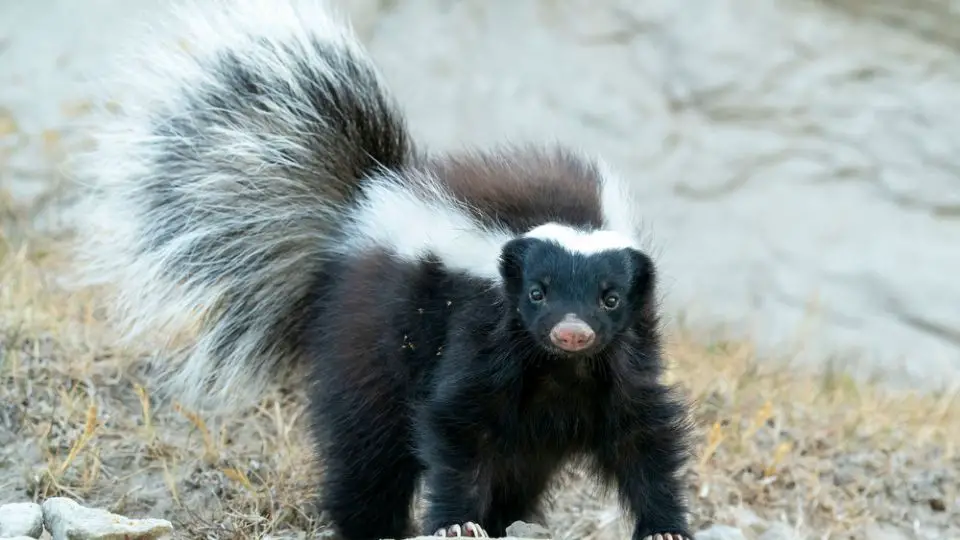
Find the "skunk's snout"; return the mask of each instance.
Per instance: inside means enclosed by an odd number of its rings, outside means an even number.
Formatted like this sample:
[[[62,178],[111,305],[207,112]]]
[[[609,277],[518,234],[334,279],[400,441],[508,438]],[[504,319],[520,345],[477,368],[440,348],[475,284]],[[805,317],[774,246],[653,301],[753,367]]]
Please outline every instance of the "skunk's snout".
[[[551,342],[557,347],[563,350],[571,352],[577,352],[589,348],[596,341],[596,333],[588,324],[574,314],[568,314],[550,330],[550,336]]]

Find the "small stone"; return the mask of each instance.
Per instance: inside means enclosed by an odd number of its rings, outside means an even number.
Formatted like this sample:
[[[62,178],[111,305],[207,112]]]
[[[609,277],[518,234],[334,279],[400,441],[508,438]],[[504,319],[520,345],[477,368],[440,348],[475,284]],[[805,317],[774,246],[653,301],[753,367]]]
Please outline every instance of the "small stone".
[[[747,540],[744,534],[739,528],[718,524],[696,533],[694,536],[695,540]]]
[[[46,500],[42,505],[44,524],[54,540],[151,540],[160,538],[172,533],[173,527],[169,521],[160,519],[131,519],[99,509],[87,508],[68,498],[57,497]]]
[[[799,540],[802,538],[795,529],[784,523],[775,523],[762,534],[757,540]]]
[[[283,536],[275,535],[267,535],[261,538],[264,540],[304,540],[306,537],[306,532],[300,531],[293,535],[287,535]],[[321,535],[320,538],[322,538],[330,535]]]
[[[0,538],[19,537],[39,538],[43,530],[43,519],[41,506],[34,503],[11,503],[0,506]]]
[[[753,511],[748,508],[742,507],[732,509],[732,516],[734,524],[742,530],[752,532],[755,536],[768,527],[767,521],[760,517]]]
[[[909,540],[913,537],[902,529],[892,525],[876,523],[869,526],[865,532],[866,536],[864,537],[872,540]]]
[[[506,528],[506,536],[529,539],[552,539],[552,534],[544,527],[534,523],[529,523],[521,521],[516,521]]]

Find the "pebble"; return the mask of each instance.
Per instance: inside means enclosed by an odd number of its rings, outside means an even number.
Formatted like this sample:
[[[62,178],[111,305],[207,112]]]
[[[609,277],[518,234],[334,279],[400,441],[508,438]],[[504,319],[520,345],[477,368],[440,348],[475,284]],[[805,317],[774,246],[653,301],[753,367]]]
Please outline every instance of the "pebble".
[[[866,532],[866,538],[873,540],[909,540],[913,537],[907,534],[904,530],[889,524],[881,524],[877,523],[869,526]]]
[[[759,516],[753,511],[745,507],[738,507],[731,510],[732,524],[741,529],[748,538],[756,538],[762,532],[769,528],[768,522]]]
[[[34,503],[11,503],[0,506],[0,538],[20,537],[39,538],[43,530],[43,518],[41,506]]]
[[[521,521],[516,521],[505,529],[507,536],[532,539],[549,539],[553,537],[550,531],[540,525],[533,523],[529,523]]]
[[[760,536],[757,540],[801,540],[801,537],[797,531],[792,527],[784,523],[775,523]]]
[[[151,540],[161,538],[172,533],[172,525],[169,521],[160,519],[130,519],[101,509],[87,508],[70,499],[58,497],[45,500],[42,507],[45,527],[51,533],[53,540]]]
[[[694,534],[695,540],[747,540],[743,532],[738,528],[725,525],[715,525]]]

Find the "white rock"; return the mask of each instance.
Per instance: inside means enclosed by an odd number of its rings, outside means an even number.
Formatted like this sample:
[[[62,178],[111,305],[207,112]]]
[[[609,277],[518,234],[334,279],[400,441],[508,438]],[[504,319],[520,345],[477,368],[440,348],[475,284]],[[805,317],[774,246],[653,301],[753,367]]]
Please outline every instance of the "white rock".
[[[760,536],[758,540],[801,540],[801,535],[792,527],[784,523],[775,523]]]
[[[733,525],[746,532],[748,536],[752,535],[755,536],[768,528],[768,522],[758,515],[752,510],[743,506],[731,509],[732,521]]]
[[[718,524],[694,534],[695,540],[747,540],[744,534],[739,528]]]
[[[281,535],[267,535],[262,538],[262,540],[304,540],[306,537],[306,533],[301,531],[295,534]],[[321,536],[322,539],[326,536]]]
[[[909,540],[913,537],[903,530],[892,525],[884,524],[873,524],[868,527],[865,533],[865,537],[871,540]]]
[[[513,536],[508,533],[506,536],[496,537],[496,540],[543,540],[538,537],[529,538],[531,537],[517,536]],[[436,540],[437,537],[433,536],[416,536],[403,539],[404,540]]]
[[[0,538],[17,537],[25,537],[38,538],[43,530],[43,517],[40,505],[33,503],[11,503],[0,506]]]
[[[160,519],[131,519],[99,509],[87,508],[70,499],[57,497],[46,500],[42,505],[44,524],[54,540],[150,540],[160,538],[172,533],[173,526],[169,521]]]
[[[521,521],[516,521],[505,529],[506,535],[513,537],[533,539],[548,539],[552,538],[552,534],[544,527],[535,523],[529,523]]]

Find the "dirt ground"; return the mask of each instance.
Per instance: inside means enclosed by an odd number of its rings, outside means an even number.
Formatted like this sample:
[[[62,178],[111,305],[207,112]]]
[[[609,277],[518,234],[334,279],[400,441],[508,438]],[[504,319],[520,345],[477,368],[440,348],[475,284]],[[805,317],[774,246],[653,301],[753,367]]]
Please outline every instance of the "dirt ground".
[[[132,516],[170,518],[183,538],[256,538],[265,535],[315,535],[329,530],[324,518],[311,514],[312,485],[323,470],[322,456],[310,456],[305,433],[303,388],[275,386],[256,406],[216,418],[158,402],[142,384],[147,362],[128,351],[113,348],[93,290],[68,293],[56,283],[65,266],[63,240],[37,235],[8,208],[0,238],[0,503],[62,495]],[[910,538],[954,538],[960,535],[960,401],[955,393],[929,397],[886,393],[871,385],[858,385],[838,372],[806,373],[788,367],[785,358],[757,358],[749,343],[731,342],[681,328],[670,336],[669,353],[675,364],[669,377],[682,383],[696,403],[699,458],[688,478],[698,528],[714,523],[742,523],[750,511],[764,519],[789,523],[806,538],[866,538],[868,527],[877,522],[897,526]],[[624,538],[627,530],[610,495],[598,498],[592,484],[572,469],[558,483],[548,525],[557,538]]]

